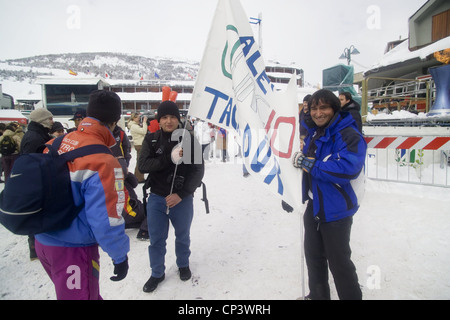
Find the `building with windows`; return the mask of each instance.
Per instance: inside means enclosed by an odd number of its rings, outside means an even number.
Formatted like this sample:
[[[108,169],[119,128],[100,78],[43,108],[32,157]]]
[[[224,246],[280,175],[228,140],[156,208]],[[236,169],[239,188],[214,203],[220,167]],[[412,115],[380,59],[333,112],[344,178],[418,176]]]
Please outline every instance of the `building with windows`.
[[[125,80],[108,80],[108,89],[115,92],[121,97],[124,113],[137,112],[142,112],[153,109],[157,109],[162,100],[162,87],[167,86],[178,93],[176,102],[180,110],[188,110],[189,108],[195,83],[195,81],[173,81],[155,80],[147,81]]]
[[[100,89],[110,90],[115,92],[121,97],[124,114],[129,114],[133,112],[145,112],[149,110],[157,109],[162,100],[162,88],[167,86],[178,93],[176,102],[180,110],[187,111],[189,108],[196,80],[134,80],[106,79],[101,77],[87,76],[78,76],[69,78],[51,77],[39,77],[35,84],[40,84],[42,89],[42,104],[57,117],[71,117],[75,112],[86,108],[88,103],[90,93],[95,90]],[[294,74],[299,90],[299,101],[301,102],[304,96],[313,91],[313,89],[303,88],[304,82],[304,75],[303,70],[294,65],[285,65],[275,62],[269,62],[266,67],[266,71],[270,81],[274,84],[275,90],[282,90],[288,83]]]
[[[279,85],[283,84],[287,85],[289,82],[293,74],[295,74],[296,78],[297,85],[300,89],[304,87],[304,71],[300,68],[294,64],[289,65],[285,65],[278,62],[272,61],[268,61],[266,65],[266,72],[270,80],[275,86],[279,90],[281,89]]]
[[[450,36],[450,2],[447,0],[430,0],[425,3],[415,14],[410,17],[409,22],[409,49],[411,52],[432,44],[440,40]]]
[[[188,109],[194,85],[194,81],[149,81],[127,80],[116,80],[106,79],[99,77],[73,77],[69,78],[51,77],[39,77],[35,84],[40,84],[42,89],[42,101],[43,107],[48,109],[56,117],[68,117],[80,110],[86,109],[89,99],[89,95],[92,91],[100,89],[110,90],[116,92],[120,97],[122,101],[123,109],[124,114],[135,112],[142,112],[157,108],[162,99],[162,87],[167,86],[178,92],[177,103],[180,109]]]
[[[363,100],[362,107],[364,115],[369,107],[375,109],[387,111],[398,110],[406,110],[414,112],[428,112],[434,103],[436,96],[436,84],[429,71],[449,63],[450,44],[450,2],[446,0],[429,0],[409,18],[409,39],[392,41],[387,44],[385,54],[377,63],[364,73],[363,88]]]

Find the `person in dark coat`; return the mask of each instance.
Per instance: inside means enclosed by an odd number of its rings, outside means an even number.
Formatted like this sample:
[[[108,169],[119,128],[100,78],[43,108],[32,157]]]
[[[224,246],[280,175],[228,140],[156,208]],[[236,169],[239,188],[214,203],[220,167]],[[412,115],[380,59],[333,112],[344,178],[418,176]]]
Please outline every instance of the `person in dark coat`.
[[[53,124],[53,116],[51,112],[45,109],[37,109],[30,113],[29,118],[30,122],[28,126],[27,131],[22,139],[20,150],[20,154],[35,153],[42,153],[45,148],[45,144],[51,139],[54,138],[49,134]]]
[[[76,131],[79,125],[84,118],[86,118],[86,110],[80,110],[76,112],[75,111],[73,118],[69,119],[69,120],[74,122],[75,125],[76,126],[67,130],[68,133],[75,131]]]
[[[63,125],[60,122],[56,121],[53,125],[50,131],[50,134],[54,137],[56,138],[60,136],[65,134],[65,129]]]
[[[37,109],[31,112],[29,116],[30,123],[28,125],[27,131],[24,135],[21,142],[20,147],[20,154],[37,153],[42,153],[45,148],[45,143],[46,143],[53,138],[49,133],[53,125],[53,114],[46,109],[40,108],[42,109]],[[37,258],[37,255],[35,249],[35,241],[34,236],[29,236],[28,238],[30,254],[30,259],[33,260]]]
[[[204,166],[202,153],[195,154],[195,150],[201,151],[201,146],[190,133],[177,130],[180,122],[180,113],[177,105],[170,101],[164,101],[158,108],[157,120],[159,121],[161,129],[153,133],[147,134],[143,142],[138,162],[140,172],[149,174],[147,178],[151,192],[147,202],[147,217],[150,242],[149,251],[150,265],[152,270],[151,276],[143,288],[143,292],[153,292],[165,277],[165,265],[166,241],[168,236],[169,222],[173,225],[176,239],[175,244],[176,262],[179,269],[180,280],[185,281],[191,278],[191,272],[189,267],[190,247],[190,229],[193,217],[193,194],[200,185],[204,174]],[[186,142],[190,139],[190,143],[178,145],[178,139],[181,135]]]
[[[303,106],[299,113],[300,131],[300,137],[302,144],[308,132],[306,126],[304,122],[308,119],[310,119],[309,106],[309,102],[311,98],[311,94],[309,94],[303,98]]]
[[[348,92],[342,92],[339,94],[339,98],[341,105],[341,111],[344,112],[349,112],[352,116],[355,121],[357,126],[360,133],[362,133],[362,120],[360,112],[361,108],[361,107],[357,102],[353,100],[352,95]]]
[[[0,145],[3,140],[7,137],[11,139],[10,141],[12,142],[11,146],[14,146],[14,149],[2,150],[7,152],[6,153],[2,153],[1,160],[2,167],[4,171],[5,177],[5,182],[8,180],[14,163],[18,156],[20,147],[21,141],[23,134],[22,130],[19,130],[19,125],[13,122],[10,122],[3,133],[0,137]],[[18,134],[18,131],[21,133],[22,134]]]

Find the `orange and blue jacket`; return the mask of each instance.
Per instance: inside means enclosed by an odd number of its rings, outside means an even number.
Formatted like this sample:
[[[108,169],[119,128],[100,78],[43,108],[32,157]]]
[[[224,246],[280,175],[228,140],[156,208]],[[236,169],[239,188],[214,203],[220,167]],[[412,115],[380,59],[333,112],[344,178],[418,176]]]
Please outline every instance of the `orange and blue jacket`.
[[[113,260],[115,264],[125,261],[129,248],[129,239],[125,232],[125,225],[122,213],[127,197],[124,185],[124,176],[122,168],[116,158],[110,154],[94,154],[78,158],[68,163],[70,174],[74,201],[77,206],[84,202],[84,207],[68,229],[36,235],[36,239],[44,245],[66,247],[83,247],[98,244]],[[87,117],[82,121],[77,130],[66,135],[63,140],[59,149],[60,154],[88,145],[101,144],[111,147],[116,143],[110,130],[96,119]]]

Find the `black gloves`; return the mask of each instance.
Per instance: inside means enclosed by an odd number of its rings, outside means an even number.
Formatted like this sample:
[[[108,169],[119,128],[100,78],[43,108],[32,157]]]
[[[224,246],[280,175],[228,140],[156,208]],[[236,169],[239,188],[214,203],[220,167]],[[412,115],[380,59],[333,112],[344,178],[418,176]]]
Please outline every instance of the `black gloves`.
[[[126,276],[128,271],[129,266],[128,265],[128,259],[126,256],[126,258],[123,262],[116,264],[114,264],[114,271],[113,273],[117,276],[114,276],[110,277],[110,280],[115,281],[119,281],[123,280]]]
[[[316,160],[314,158],[306,157],[304,156],[302,152],[296,152],[293,157],[293,163],[294,167],[303,169],[305,172],[309,173],[313,167],[315,163]]]

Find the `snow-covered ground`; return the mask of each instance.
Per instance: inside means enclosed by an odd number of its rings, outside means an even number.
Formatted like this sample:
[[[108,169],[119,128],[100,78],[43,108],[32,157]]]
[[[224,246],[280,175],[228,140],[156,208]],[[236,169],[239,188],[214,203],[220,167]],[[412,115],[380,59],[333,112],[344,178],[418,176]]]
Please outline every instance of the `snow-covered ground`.
[[[111,259],[101,250],[100,290],[103,299],[134,300],[194,300],[198,299],[211,300],[294,300],[302,296],[301,247],[301,212],[288,213],[282,210],[280,201],[252,177],[243,178],[241,164],[224,164],[218,161],[207,162],[204,181],[207,186],[211,212],[207,216],[201,197],[201,190],[197,191],[195,197],[195,215],[191,231],[191,254],[190,265],[193,274],[192,279],[186,282],[179,281],[175,260],[173,228],[169,236],[166,260],[166,278],[153,293],[143,293],[142,288],[150,275],[147,247],[149,243],[136,240],[137,230],[127,230],[131,244],[128,275],[121,283],[108,280],[113,271]],[[368,179],[365,196],[361,207],[354,219],[351,244],[364,299],[450,299],[449,249],[450,209],[449,189],[427,186],[377,181]],[[54,287],[38,260],[29,261],[27,237],[13,235],[0,225],[0,299],[55,299]],[[338,298],[332,284],[332,299]],[[143,194],[139,186],[137,192]]]

